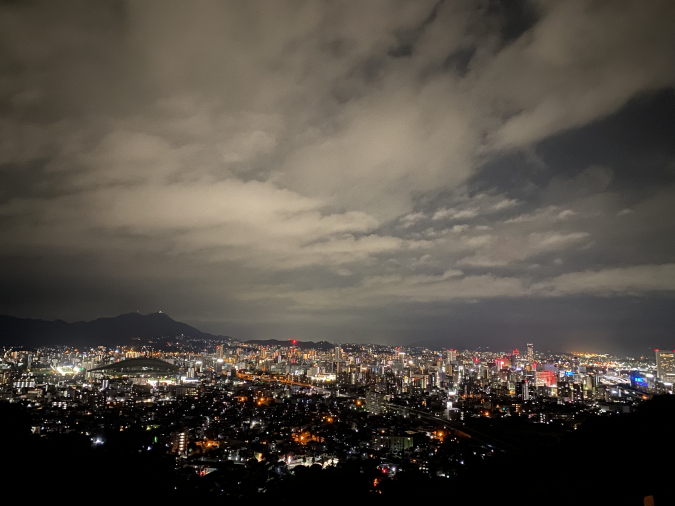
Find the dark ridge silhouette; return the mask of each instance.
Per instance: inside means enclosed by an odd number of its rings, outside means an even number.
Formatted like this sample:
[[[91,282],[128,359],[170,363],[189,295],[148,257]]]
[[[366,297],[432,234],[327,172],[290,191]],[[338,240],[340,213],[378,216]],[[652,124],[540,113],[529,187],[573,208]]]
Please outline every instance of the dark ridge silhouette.
[[[50,321],[19,318],[0,314],[0,345],[30,347],[63,345],[82,346],[114,345],[131,343],[134,338],[145,340],[155,338],[172,338],[182,335],[195,338],[220,339],[231,342],[232,338],[225,336],[217,336],[203,332],[189,325],[174,320],[164,313],[153,313],[145,315],[137,313],[128,313],[113,317],[106,317],[87,322],[83,321],[69,323],[62,320]]]

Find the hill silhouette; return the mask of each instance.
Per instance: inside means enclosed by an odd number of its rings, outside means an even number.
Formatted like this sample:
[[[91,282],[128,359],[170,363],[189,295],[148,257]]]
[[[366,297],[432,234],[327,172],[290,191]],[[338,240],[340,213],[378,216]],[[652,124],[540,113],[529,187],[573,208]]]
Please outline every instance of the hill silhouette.
[[[51,321],[21,318],[0,314],[0,345],[20,346],[25,347],[52,346],[65,344],[73,346],[92,346],[125,344],[136,338],[146,339],[165,337],[171,338],[182,335],[195,338],[207,338],[233,340],[226,336],[217,336],[203,332],[187,324],[174,320],[164,313],[159,312],[145,315],[138,313],[128,313],[113,317],[104,317],[93,320],[69,323],[62,320]]]

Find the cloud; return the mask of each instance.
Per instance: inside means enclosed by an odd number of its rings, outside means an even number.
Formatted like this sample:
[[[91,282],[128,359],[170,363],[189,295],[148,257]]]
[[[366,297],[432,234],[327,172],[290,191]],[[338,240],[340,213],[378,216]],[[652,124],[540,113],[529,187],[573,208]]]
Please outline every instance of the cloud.
[[[472,208],[470,209],[457,210],[455,209],[441,209],[436,212],[433,216],[432,220],[451,219],[451,220],[458,219],[462,219],[473,218],[479,215],[479,210],[476,208]]]
[[[675,56],[675,41],[671,26],[663,17],[675,15],[675,6],[669,1],[653,3],[646,9],[636,4],[613,5],[582,1],[540,4],[542,8],[540,20],[528,33],[498,55],[487,71],[495,84],[499,83],[504,99],[516,113],[497,130],[492,137],[495,147],[504,148],[538,140],[562,130],[579,126],[610,113],[637,93],[672,85],[675,81],[675,70],[666,62]]]
[[[426,218],[426,214],[419,212],[411,213],[404,216],[400,218],[399,222],[403,228],[408,228],[414,225],[420,221]]]
[[[415,304],[589,294],[667,292],[668,267],[674,257],[671,180],[664,178],[637,192],[623,185],[611,163],[594,159],[555,171],[539,150],[542,141],[556,143],[568,131],[609,118],[633,99],[675,84],[675,14],[672,2],[606,4],[583,0],[528,3],[533,15],[514,24],[506,12],[481,2],[308,2],[255,0],[251,2],[75,2],[57,6],[53,2],[5,3],[0,6],[0,219],[0,279],[8,286],[45,294],[42,302],[6,297],[0,307],[37,315],[49,308],[70,306],[92,315],[113,298],[123,307],[164,297],[163,307],[186,307],[185,316],[215,321],[254,325],[261,319],[293,322],[288,308],[296,308],[295,321],[317,321],[333,310],[334,322],[375,321],[374,313],[354,311],[402,303]],[[666,147],[649,163],[670,168],[672,160]],[[70,298],[52,295],[54,286],[64,286]],[[95,310],[86,293],[99,293]],[[298,307],[321,310],[315,318]],[[597,280],[597,291],[584,279]],[[414,309],[401,307],[402,318]]]
[[[609,268],[593,271],[566,273],[547,282],[535,285],[535,289],[551,296],[561,296],[573,294],[623,295],[656,292],[675,292],[675,264],[664,264],[662,265],[642,265],[620,268]]]
[[[443,302],[463,300],[506,298],[527,298],[540,296],[557,297],[586,295],[590,294],[598,296],[623,295],[656,291],[675,292],[675,264],[660,265],[645,265],[596,271],[576,272],[554,277],[538,283],[530,283],[525,280],[488,274],[484,275],[466,275],[460,270],[451,270],[435,276],[405,276],[397,275],[368,277],[356,286],[336,289],[298,291],[291,286],[286,286],[281,289],[270,287],[248,295],[251,299],[275,297],[292,301],[294,310],[316,310],[338,304],[359,307],[381,307],[389,304]]]
[[[560,220],[563,220],[576,215],[577,213],[571,210],[567,209],[567,210],[562,211],[558,214],[557,218]]]

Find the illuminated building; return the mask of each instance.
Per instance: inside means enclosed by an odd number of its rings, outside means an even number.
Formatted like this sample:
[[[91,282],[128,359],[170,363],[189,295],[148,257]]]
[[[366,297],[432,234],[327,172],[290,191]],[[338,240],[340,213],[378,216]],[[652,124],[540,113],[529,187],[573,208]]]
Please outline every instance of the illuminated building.
[[[375,435],[373,438],[373,444],[382,448],[386,448],[395,453],[411,448],[413,445],[413,438],[410,436],[404,436],[388,435]]]
[[[557,375],[553,371],[547,370],[542,371],[535,371],[535,386],[538,387],[543,387],[541,386],[550,387],[557,385]]]
[[[198,395],[198,388],[192,385],[177,385],[176,388],[176,397],[179,398],[189,396],[194,396]]]
[[[382,395],[377,389],[375,385],[371,385],[366,395],[366,406],[368,413],[378,415],[382,413],[384,400]]]
[[[189,438],[189,433],[187,429],[182,430],[184,431],[178,432],[172,432],[170,435],[170,441],[171,453],[178,455],[186,455],[187,453]]]
[[[515,384],[515,392],[517,397],[523,400],[529,400],[529,386],[527,380],[520,381]]]
[[[671,350],[655,350],[656,356],[657,378],[660,382],[675,382],[675,352]]]
[[[527,362],[529,366],[533,367],[534,359],[534,355],[533,344],[529,343],[527,345]]]
[[[580,384],[576,383],[574,383],[572,389],[573,387],[573,398],[574,402],[581,402],[584,398],[583,394],[583,390]]]

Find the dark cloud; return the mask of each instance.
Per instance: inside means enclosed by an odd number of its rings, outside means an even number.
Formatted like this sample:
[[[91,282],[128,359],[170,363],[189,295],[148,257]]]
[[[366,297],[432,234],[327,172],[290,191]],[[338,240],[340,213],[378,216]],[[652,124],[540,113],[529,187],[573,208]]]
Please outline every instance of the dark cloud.
[[[675,117],[675,8],[673,2],[617,3],[577,0],[566,2],[425,1],[311,2],[274,0],[249,2],[11,2],[0,5],[0,251],[1,311],[23,316],[78,319],[135,310],[161,310],[204,329],[247,338],[297,336],[309,339],[512,344],[532,339],[560,349],[586,343],[626,350],[667,341],[675,279],[673,121]]]

